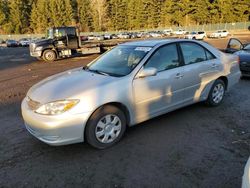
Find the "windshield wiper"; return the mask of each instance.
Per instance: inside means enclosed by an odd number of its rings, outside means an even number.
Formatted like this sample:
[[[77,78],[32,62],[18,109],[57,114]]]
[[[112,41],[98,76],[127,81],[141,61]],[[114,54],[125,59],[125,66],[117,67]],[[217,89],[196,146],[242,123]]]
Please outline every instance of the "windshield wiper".
[[[111,76],[109,74],[102,71],[97,70],[93,69],[90,69],[87,67],[86,66],[84,70],[88,70],[88,71],[92,72],[103,75],[107,76]]]
[[[113,73],[108,73],[101,71],[93,69],[89,69],[89,68],[90,67],[86,66],[82,68],[84,69],[82,70],[85,70],[91,72],[92,72],[103,75],[108,76],[121,77],[126,75],[122,75]]]

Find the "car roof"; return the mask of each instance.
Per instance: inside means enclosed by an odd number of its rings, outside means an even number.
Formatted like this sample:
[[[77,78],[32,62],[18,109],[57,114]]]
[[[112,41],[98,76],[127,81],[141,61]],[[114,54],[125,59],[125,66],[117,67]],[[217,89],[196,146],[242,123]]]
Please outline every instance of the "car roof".
[[[119,45],[122,46],[133,46],[148,47],[153,47],[157,45],[165,44],[173,42],[189,41],[191,40],[183,39],[156,39],[152,40],[143,40],[139,41],[127,42]]]

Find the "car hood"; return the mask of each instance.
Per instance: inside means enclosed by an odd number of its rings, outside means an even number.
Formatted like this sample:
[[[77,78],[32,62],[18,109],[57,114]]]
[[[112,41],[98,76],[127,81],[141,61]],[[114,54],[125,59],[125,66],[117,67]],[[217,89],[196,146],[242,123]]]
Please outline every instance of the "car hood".
[[[35,85],[28,91],[27,96],[34,100],[44,104],[45,103],[54,101],[58,100],[69,99],[74,99],[74,97],[78,97],[79,100],[79,96],[83,93],[102,86],[111,82],[117,79],[116,77],[107,76],[94,73],[86,71],[81,68],[77,68],[51,76],[43,80]]]
[[[242,61],[246,62],[250,62],[250,50],[241,50],[237,52],[234,53],[239,56],[241,62],[244,62]]]

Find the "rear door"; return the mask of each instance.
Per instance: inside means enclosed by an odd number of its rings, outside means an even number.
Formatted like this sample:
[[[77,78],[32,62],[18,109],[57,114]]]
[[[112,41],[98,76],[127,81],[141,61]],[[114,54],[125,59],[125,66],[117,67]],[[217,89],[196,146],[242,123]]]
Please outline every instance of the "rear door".
[[[215,79],[222,67],[221,63],[219,62],[213,54],[202,46],[196,43],[192,42],[181,42],[180,44],[180,48],[183,55],[184,66],[183,81],[183,86],[185,90],[184,95],[184,100],[187,102],[196,102],[201,100],[199,99],[202,99],[206,85]]]

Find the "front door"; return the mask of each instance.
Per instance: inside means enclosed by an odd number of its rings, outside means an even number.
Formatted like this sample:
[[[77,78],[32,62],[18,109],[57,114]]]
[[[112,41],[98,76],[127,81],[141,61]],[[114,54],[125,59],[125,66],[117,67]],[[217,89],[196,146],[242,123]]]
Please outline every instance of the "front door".
[[[77,49],[79,45],[78,44],[79,40],[78,42],[79,39],[76,32],[76,28],[70,27],[68,28],[67,29],[67,41],[68,39],[67,43],[68,41],[67,47],[70,49]]]
[[[176,44],[174,43],[163,46],[157,49],[142,68],[146,69],[150,67],[156,68],[158,72],[157,72],[156,76],[153,76],[141,78],[135,78],[133,82],[133,88],[135,103],[135,110],[136,114],[137,122],[140,122],[151,118],[166,112],[169,110],[182,103],[183,97],[183,89],[182,82],[183,68],[180,64],[179,57]]]

